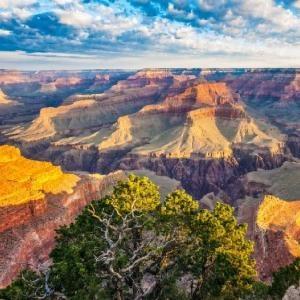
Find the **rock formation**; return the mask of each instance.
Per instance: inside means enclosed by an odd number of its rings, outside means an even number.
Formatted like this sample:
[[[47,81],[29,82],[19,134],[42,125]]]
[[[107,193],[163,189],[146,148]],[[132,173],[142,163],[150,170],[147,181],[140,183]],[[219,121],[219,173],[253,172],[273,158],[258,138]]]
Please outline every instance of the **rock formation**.
[[[250,238],[255,241],[255,256],[257,265],[261,278],[266,280],[270,279],[271,274],[279,268],[292,262],[294,258],[300,256],[300,247],[299,243],[300,237],[299,217],[300,211],[300,191],[299,187],[300,169],[299,163],[293,162],[285,162],[281,167],[271,170],[261,170],[253,172],[247,174],[244,181],[241,185],[245,190],[246,196],[239,200],[236,204],[238,211],[239,221],[248,223],[248,233]]]
[[[10,146],[0,146],[0,165],[1,173],[0,184],[1,188],[0,195],[0,288],[6,286],[24,267],[37,268],[48,260],[48,256],[54,246],[55,230],[64,225],[70,224],[81,210],[91,201],[100,198],[106,194],[117,181],[127,177],[123,172],[117,172],[105,176],[97,175],[90,175],[82,173],[76,175],[63,173],[60,168],[44,162],[32,161],[21,156],[19,150]]]
[[[300,257],[300,247],[299,243],[300,231],[300,201],[296,200],[291,202],[284,201],[276,197],[272,196],[266,196],[263,201],[259,207],[257,215],[257,224],[259,228],[265,231],[269,230],[274,231],[279,231],[283,233],[284,241],[288,250],[292,255],[294,257]]]
[[[71,174],[65,174],[62,172],[60,167],[53,166],[51,163],[34,161],[22,157],[19,149],[11,146],[0,146],[0,171],[2,175],[0,181],[1,190],[0,191],[0,207],[23,204],[29,201],[40,200],[44,199],[45,195],[50,193],[55,195],[65,192],[69,194],[73,192],[73,188],[79,180],[79,177]]]
[[[119,82],[103,94],[80,95],[74,96],[72,100],[56,108],[43,108],[39,116],[27,127],[12,134],[12,139],[17,141],[25,153],[31,157],[52,161],[68,170],[78,170],[108,172],[117,169],[135,169],[146,168],[181,181],[183,187],[197,197],[212,191],[216,192],[230,180],[259,167],[272,168],[280,165],[284,160],[284,136],[269,124],[256,120],[248,114],[241,101],[239,95],[223,82],[212,83],[197,79],[193,76],[178,74],[169,70],[147,70],[139,72],[125,80]]]
[[[298,286],[293,286],[289,287],[284,296],[282,300],[296,300],[300,299],[300,287]]]
[[[255,251],[256,262],[262,279],[269,279],[272,273],[281,267],[293,262],[294,258],[300,256],[300,247],[299,243],[300,233],[299,219],[300,207],[300,201],[296,200],[290,202],[282,200],[274,196],[265,196],[262,202],[259,206],[256,216],[256,225],[257,227],[255,232],[256,252]]]
[[[8,97],[0,88],[0,108],[4,106],[9,106],[16,105],[17,103],[17,102],[10,99]]]
[[[114,71],[42,72],[22,74],[32,83],[20,84],[28,92],[26,100],[48,99],[25,120],[20,118],[20,113],[14,114],[13,122],[3,118],[4,130],[0,131],[3,139],[19,146],[27,157],[48,161],[61,166],[63,170],[108,173],[117,170],[152,171],[157,175],[166,176],[174,180],[208,207],[212,207],[218,198],[236,207],[239,220],[249,224],[249,235],[257,244],[255,252],[261,277],[268,280],[272,271],[292,260],[296,250],[290,251],[286,243],[285,232],[294,229],[274,230],[261,228],[256,221],[259,206],[267,194],[291,201],[300,199],[297,177],[299,164],[295,157],[300,157],[299,92],[299,69],[145,69],[135,73]],[[56,87],[52,94],[40,88],[44,87]],[[4,88],[12,93],[14,84],[7,84]],[[58,95],[61,102],[51,102]],[[73,191],[82,183],[80,178]],[[295,242],[298,236],[292,236]],[[266,206],[271,211],[272,207]]]

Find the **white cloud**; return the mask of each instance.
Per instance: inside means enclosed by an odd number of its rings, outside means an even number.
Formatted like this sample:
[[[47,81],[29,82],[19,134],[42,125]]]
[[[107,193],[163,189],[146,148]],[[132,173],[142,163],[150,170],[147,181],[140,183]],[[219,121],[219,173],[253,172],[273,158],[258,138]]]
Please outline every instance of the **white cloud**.
[[[90,8],[86,8],[81,5],[76,5],[76,8],[72,7],[63,10],[61,9],[56,10],[56,14],[57,14],[61,23],[82,29],[85,28],[95,32],[103,32],[112,37],[116,37],[122,34],[131,30],[135,30],[141,24],[141,20],[134,16],[128,17],[120,14],[116,7],[114,8],[99,4]],[[88,35],[86,32],[84,36]]]
[[[54,0],[55,3],[61,5],[71,4],[71,3],[75,1],[73,0]]]
[[[245,0],[240,3],[238,11],[243,15],[256,18],[260,18],[270,25],[267,29],[271,32],[282,32],[290,30],[300,30],[300,18],[293,14],[290,10],[286,9],[281,6],[277,5],[273,0]]]
[[[296,0],[294,3],[294,5],[295,7],[300,9],[300,0]]]
[[[196,57],[199,56],[199,61],[203,63],[201,57],[215,57],[217,66],[222,66],[225,58],[235,66],[239,66],[244,62],[244,67],[249,60],[254,64],[267,62],[273,66],[292,66],[300,61],[300,47],[297,41],[300,31],[300,19],[293,12],[275,4],[274,0],[222,0],[218,1],[210,0],[173,0],[173,4],[169,4],[167,12],[168,18],[151,17],[141,14],[139,10],[132,7],[127,12],[122,3],[117,1],[108,6],[93,2],[82,4],[81,0],[51,0],[49,6],[43,6],[34,12],[30,6],[15,6],[0,12],[0,19],[16,17],[24,19],[33,14],[42,11],[51,11],[57,15],[61,23],[76,28],[76,37],[71,39],[67,36],[60,39],[55,35],[40,35],[46,45],[55,45],[54,50],[67,49],[71,52],[81,49],[83,53],[104,53],[103,47],[113,57],[113,51],[122,57],[128,52],[150,58],[156,53],[162,53],[173,57],[173,61],[179,65],[181,60],[197,61]],[[208,11],[212,11],[215,15],[208,19],[198,18],[196,10],[188,15],[190,3],[196,4]],[[176,20],[188,19],[198,21],[199,27],[194,27]],[[11,3],[21,3],[21,0],[0,0],[0,5]],[[51,54],[51,59],[71,59],[71,57]],[[32,3],[36,0],[22,0],[23,5]],[[37,42],[37,51],[41,51],[38,44],[37,37],[33,42]],[[145,4],[148,0],[140,0]],[[169,16],[177,16],[172,20]],[[93,38],[89,45],[89,37]],[[107,39],[107,45],[102,41]],[[231,8],[226,7],[229,2]],[[2,35],[9,34],[2,31]],[[60,43],[66,47],[59,47]],[[146,63],[145,59],[140,62]],[[146,51],[153,54],[148,55]],[[122,41],[118,40],[122,36]],[[48,55],[47,60],[51,60]]]
[[[0,29],[0,36],[7,36],[11,34],[11,31],[2,29]]]
[[[5,9],[23,8],[29,6],[30,6],[36,3],[38,1],[36,0],[1,0],[0,3],[0,8]]]
[[[0,20],[18,19],[23,20],[27,19],[29,17],[33,14],[34,10],[32,6],[33,4],[37,3],[37,0],[0,0],[0,12]]]
[[[227,1],[225,0],[217,0],[219,1],[213,0],[197,0],[198,4],[198,6],[201,10],[205,10],[209,11],[218,9],[219,8],[224,5]]]
[[[69,10],[61,10],[57,11],[57,16],[58,14],[61,23],[64,24],[76,27],[83,27],[91,25],[93,21],[93,19],[91,15],[82,10],[75,9],[71,9]]]
[[[137,42],[146,47],[152,51],[186,53],[186,55],[221,55],[238,55],[246,57],[257,56],[264,57],[276,57],[281,59],[285,56],[300,60],[300,49],[298,45],[294,44],[285,43],[281,40],[262,38],[258,34],[265,34],[277,28],[272,22],[276,22],[280,30],[282,30],[281,21],[289,28],[297,28],[298,20],[290,21],[289,18],[294,17],[291,12],[285,11],[282,7],[278,7],[270,0],[263,1],[257,0],[244,0],[241,7],[237,6],[228,11],[224,17],[224,22],[218,22],[213,19],[207,21],[214,30],[206,31],[178,22],[172,20],[155,18],[151,22],[147,22],[140,16],[135,15],[127,16],[121,13],[117,6],[105,6],[100,4],[89,8],[81,6],[77,4],[76,9],[73,7],[63,11],[59,10],[58,15],[62,23],[81,28],[78,34],[78,43],[85,39],[88,39],[90,31],[95,33],[100,32],[106,34],[110,41],[114,41],[118,37],[124,33],[135,35]],[[245,35],[243,30],[247,30],[248,17],[259,18],[263,20],[255,29]],[[173,5],[169,5],[169,12],[178,13],[175,9]],[[123,47],[129,49],[134,46],[129,44]],[[214,3],[206,1],[206,5]],[[147,41],[147,45],[143,45],[143,41]],[[205,22],[201,26],[208,26]],[[134,52],[138,52],[138,47]]]

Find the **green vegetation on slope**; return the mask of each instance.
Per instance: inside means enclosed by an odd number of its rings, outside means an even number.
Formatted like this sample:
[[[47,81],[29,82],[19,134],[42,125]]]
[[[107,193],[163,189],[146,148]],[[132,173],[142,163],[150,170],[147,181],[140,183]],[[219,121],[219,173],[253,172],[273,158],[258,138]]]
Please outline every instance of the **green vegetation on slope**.
[[[48,269],[34,273],[26,271],[7,289],[0,291],[0,298],[9,299],[127,299],[236,299],[253,295],[255,288],[255,265],[251,256],[253,249],[252,243],[245,238],[246,226],[238,224],[230,206],[218,203],[212,211],[200,208],[198,202],[181,190],[173,191],[161,202],[158,187],[147,178],[130,175],[127,181],[120,182],[114,187],[113,194],[89,205],[73,224],[58,231],[57,245],[52,253],[53,265]]]

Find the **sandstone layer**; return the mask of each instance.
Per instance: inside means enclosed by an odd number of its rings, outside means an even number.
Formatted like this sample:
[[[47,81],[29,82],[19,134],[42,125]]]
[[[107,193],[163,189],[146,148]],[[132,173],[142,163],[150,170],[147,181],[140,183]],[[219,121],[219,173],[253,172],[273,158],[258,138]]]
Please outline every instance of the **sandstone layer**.
[[[1,182],[0,219],[0,288],[5,286],[23,269],[27,267],[36,269],[49,260],[48,256],[54,246],[55,240],[55,230],[64,225],[70,224],[86,205],[93,200],[99,199],[111,190],[112,186],[118,181],[127,177],[123,172],[112,173],[104,176],[98,175],[90,175],[82,173],[75,175],[62,173],[61,169],[48,163],[33,161],[22,158],[18,150],[9,146],[1,146],[1,173],[9,182]],[[14,191],[12,191],[10,183],[13,183]]]
[[[249,173],[241,184],[243,190],[246,195],[236,203],[240,222],[244,222],[248,223],[248,233],[250,238],[255,241],[255,256],[257,265],[261,278],[265,280],[269,280],[273,272],[286,265],[292,262],[295,257],[300,257],[300,229],[299,225],[300,203],[300,191],[299,187],[300,175],[300,164],[296,162],[285,162],[280,168],[276,168],[272,170],[261,170]]]
[[[0,107],[3,106],[7,106],[16,105],[17,103],[17,102],[10,99],[9,98],[0,88]]]
[[[0,146],[0,170],[1,174],[0,183],[0,207],[23,204],[35,200],[43,200],[46,194],[50,193],[54,195],[62,193],[66,193],[71,194],[79,179],[76,175],[63,173],[60,167],[53,166],[51,163],[34,161],[24,158],[21,154],[19,149],[11,146]]]

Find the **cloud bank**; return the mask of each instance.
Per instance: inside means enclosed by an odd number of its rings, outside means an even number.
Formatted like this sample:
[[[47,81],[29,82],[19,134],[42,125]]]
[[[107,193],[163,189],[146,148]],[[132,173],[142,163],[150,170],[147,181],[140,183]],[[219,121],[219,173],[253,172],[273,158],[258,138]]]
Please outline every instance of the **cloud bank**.
[[[0,68],[67,68],[114,67],[123,68],[192,66],[197,67],[281,67],[300,67],[300,2],[291,0],[282,1],[268,0],[168,0],[51,0],[0,0]],[[76,56],[77,66],[73,63]]]

